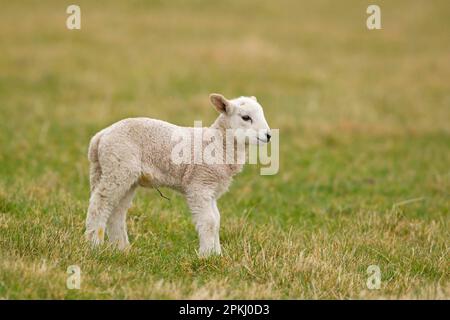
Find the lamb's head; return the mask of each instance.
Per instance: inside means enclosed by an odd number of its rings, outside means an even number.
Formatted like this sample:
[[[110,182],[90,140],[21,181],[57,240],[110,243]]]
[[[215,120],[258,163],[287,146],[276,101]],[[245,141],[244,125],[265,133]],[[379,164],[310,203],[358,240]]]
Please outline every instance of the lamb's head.
[[[255,97],[241,97],[228,100],[223,95],[214,93],[210,95],[210,99],[217,111],[221,113],[220,117],[226,124],[226,129],[232,129],[235,138],[241,138],[241,141],[247,141],[251,144],[269,143],[271,136],[270,129],[264,115],[263,109]]]

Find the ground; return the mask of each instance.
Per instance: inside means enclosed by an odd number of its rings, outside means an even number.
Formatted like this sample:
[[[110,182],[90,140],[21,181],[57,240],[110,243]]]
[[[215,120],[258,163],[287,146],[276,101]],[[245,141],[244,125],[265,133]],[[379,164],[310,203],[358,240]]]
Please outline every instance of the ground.
[[[450,298],[449,272],[450,84],[449,1],[376,1],[381,8],[382,29],[369,31],[366,27],[368,1],[205,1],[75,1],[81,8],[81,31],[65,29],[67,1],[19,1],[1,5],[0,32],[0,298],[98,299],[103,298],[332,298]],[[146,116],[192,127],[195,119],[210,125],[216,115],[208,100],[209,92],[219,92],[228,96],[257,95],[271,127],[280,129],[280,171],[274,176],[260,176],[258,166],[247,166],[221,201],[223,256],[203,260],[196,257],[197,236],[183,198],[170,190],[162,190],[171,200],[162,199],[156,191],[140,189],[127,218],[132,247],[127,254],[105,247],[93,251],[83,240],[84,224],[89,195],[87,149],[91,136],[104,127],[125,117]],[[81,270],[81,289],[68,290],[66,284],[68,266],[77,264]],[[382,274],[380,290],[367,289],[368,266],[378,265]]]

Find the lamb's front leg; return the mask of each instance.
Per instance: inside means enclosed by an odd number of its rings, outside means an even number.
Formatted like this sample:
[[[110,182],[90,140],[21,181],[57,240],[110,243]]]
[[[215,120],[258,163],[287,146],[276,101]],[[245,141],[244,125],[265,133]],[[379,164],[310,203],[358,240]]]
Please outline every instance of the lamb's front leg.
[[[221,254],[221,249],[219,233],[220,231],[220,213],[217,206],[217,202],[216,199],[213,199],[212,202],[212,207],[215,214],[216,221],[217,225],[217,230],[218,230],[215,236],[214,243],[215,251],[219,253],[217,254]]]
[[[188,196],[187,198],[189,206],[192,212],[194,221],[199,237],[199,255],[202,257],[206,257],[215,254],[221,255],[219,239],[219,219],[214,207],[212,198],[195,196]]]

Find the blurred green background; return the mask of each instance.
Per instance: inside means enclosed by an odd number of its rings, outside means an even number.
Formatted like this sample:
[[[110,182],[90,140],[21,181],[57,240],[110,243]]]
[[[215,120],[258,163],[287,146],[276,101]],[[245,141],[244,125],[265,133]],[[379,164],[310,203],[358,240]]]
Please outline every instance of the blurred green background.
[[[448,252],[450,133],[450,3],[446,1],[376,1],[381,9],[382,29],[369,31],[366,27],[368,1],[219,1],[21,1],[2,3],[0,14],[0,296],[4,298],[442,298],[449,298]],[[273,176],[260,176],[258,167],[248,166],[221,200],[223,257],[201,260],[196,257],[197,237],[182,197],[165,189],[172,202],[161,199],[155,191],[141,189],[129,214],[128,222],[132,248],[126,255],[106,247],[93,251],[83,243],[84,220],[89,199],[87,148],[91,136],[106,126],[125,117],[146,116],[188,126],[201,118],[206,126],[217,117],[208,100],[209,92],[219,92],[228,97],[255,95],[263,106],[271,128],[280,128],[280,172]],[[66,7],[72,3],[81,6],[81,30],[66,29]],[[382,272],[382,289],[373,291],[366,289],[367,266],[379,265]],[[83,277],[81,290],[66,289],[67,266],[80,265]]]

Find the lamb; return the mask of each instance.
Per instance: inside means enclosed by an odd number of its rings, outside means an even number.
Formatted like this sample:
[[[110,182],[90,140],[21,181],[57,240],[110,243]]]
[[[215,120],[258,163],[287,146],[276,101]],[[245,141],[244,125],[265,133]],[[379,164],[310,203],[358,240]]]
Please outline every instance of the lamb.
[[[128,118],[115,123],[97,133],[90,141],[88,156],[90,163],[90,189],[91,193],[86,221],[86,238],[95,246],[102,244],[106,233],[110,243],[122,250],[129,246],[126,223],[126,215],[138,186],[151,188],[168,187],[177,191],[184,195],[190,208],[199,238],[199,248],[198,253],[202,258],[214,254],[221,255],[221,247],[219,239],[220,215],[217,205],[217,200],[228,188],[234,175],[242,170],[243,164],[235,162],[231,163],[174,163],[173,158],[173,150],[177,143],[172,137],[193,137],[195,128],[189,127],[182,127],[159,120],[147,118]],[[210,94],[210,101],[220,114],[211,127],[201,129],[214,137],[220,136],[225,137],[227,132],[231,132],[233,149],[224,140],[213,139],[214,146],[234,160],[241,145],[268,143],[271,137],[270,131],[261,106],[255,97],[241,97],[229,100],[220,94]]]

